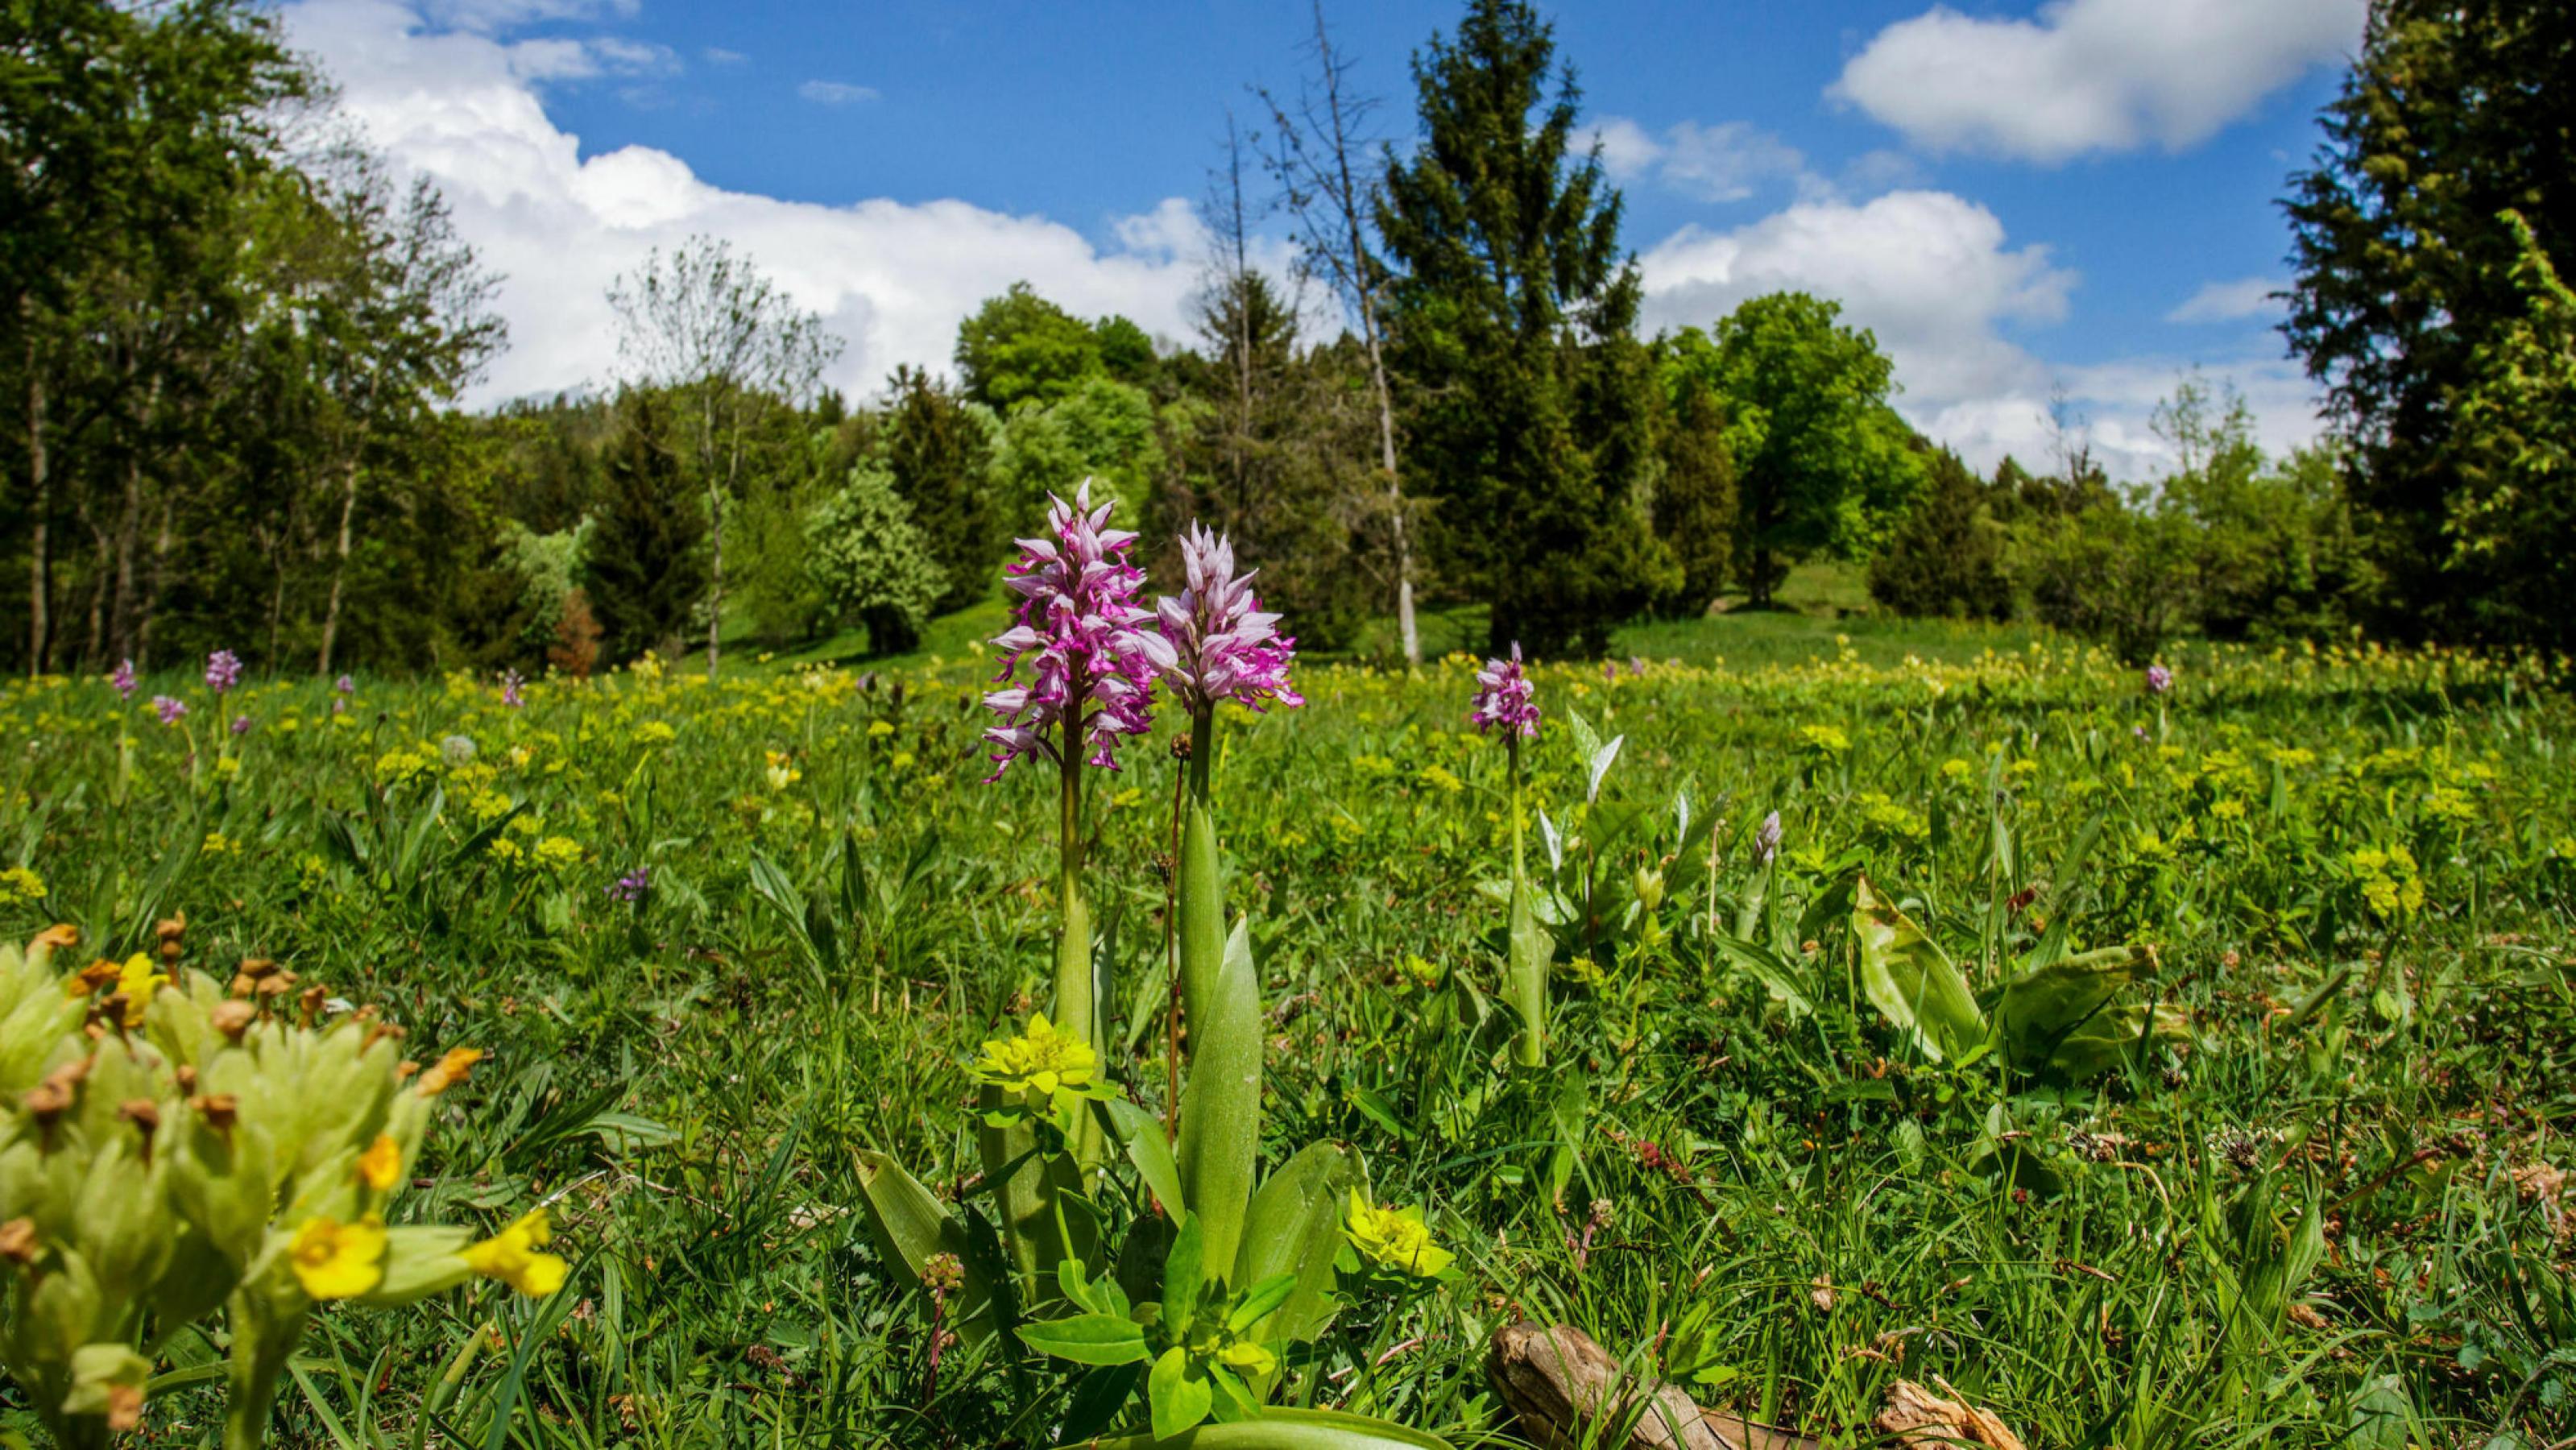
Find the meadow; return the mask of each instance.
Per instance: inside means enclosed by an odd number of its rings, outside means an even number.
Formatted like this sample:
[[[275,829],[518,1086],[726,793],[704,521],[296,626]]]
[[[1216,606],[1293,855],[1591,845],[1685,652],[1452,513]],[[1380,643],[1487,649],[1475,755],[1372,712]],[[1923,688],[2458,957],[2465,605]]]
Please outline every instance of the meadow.
[[[2564,1446],[2576,1432],[2576,1207],[2564,1175],[2576,1106],[2576,712],[2548,666],[2474,654],[2194,646],[2160,695],[2102,653],[2047,637],[1783,617],[1633,629],[1634,659],[1533,666],[1541,733],[1528,749],[1530,870],[1555,928],[1549,1063],[1516,1066],[1502,985],[1511,834],[1503,748],[1466,723],[1476,661],[1455,653],[1416,672],[1306,661],[1303,708],[1226,713],[1217,780],[1232,911],[1246,917],[1264,1017],[1263,1162],[1320,1140],[1348,1144],[1373,1202],[1417,1208],[1452,1271],[1417,1283],[1348,1274],[1328,1329],[1281,1368],[1275,1400],[1373,1413],[1462,1445],[1517,1443],[1479,1366],[1492,1332],[1521,1318],[1572,1325],[1709,1404],[1855,1446],[1896,1379],[1948,1384],[2040,1446]],[[1088,1385],[999,1336],[951,1342],[921,1281],[869,1231],[860,1155],[890,1154],[953,1207],[978,1195],[973,1060],[1045,1004],[1054,946],[1055,797],[1040,770],[985,783],[982,646],[935,634],[925,655],[867,667],[780,658],[712,682],[676,662],[502,689],[486,679],[246,682],[218,701],[193,671],[145,680],[130,700],[96,677],[0,685],[0,937],[76,925],[83,960],[141,950],[179,919],[184,960],[219,975],[262,957],[404,1026],[420,1057],[467,1044],[487,1055],[445,1095],[401,1213],[493,1228],[547,1200],[570,1282],[542,1299],[484,1285],[394,1311],[325,1306],[291,1366],[272,1443],[320,1446],[1050,1446]],[[1873,1003],[1854,915],[1866,882],[1955,963],[1986,1012],[2023,967],[2104,946],[2153,946],[2136,989],[2173,1020],[2072,1075],[1980,1050],[1940,1053]],[[1181,774],[1167,721],[1094,782],[1089,883],[1108,1025],[1102,1075],[1151,1114],[1168,1106],[1167,931]],[[212,1443],[225,1332],[217,1318],[163,1346],[139,1444]],[[27,1421],[24,1391],[0,1383],[0,1440]]]

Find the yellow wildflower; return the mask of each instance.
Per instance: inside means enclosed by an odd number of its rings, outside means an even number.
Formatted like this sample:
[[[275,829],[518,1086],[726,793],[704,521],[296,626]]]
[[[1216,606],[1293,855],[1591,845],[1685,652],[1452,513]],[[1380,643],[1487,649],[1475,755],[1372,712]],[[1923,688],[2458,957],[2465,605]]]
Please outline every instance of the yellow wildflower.
[[[1098,1056],[1087,1042],[1052,1025],[1043,1013],[1032,1014],[1026,1032],[1008,1039],[987,1041],[974,1071],[979,1081],[1019,1095],[1026,1106],[1042,1110],[1050,1106],[1059,1092],[1094,1093]]]
[[[118,974],[117,991],[123,998],[123,1026],[129,1030],[141,1027],[148,1008],[162,980],[159,969],[147,955],[137,952],[124,963]]]
[[[476,1273],[505,1282],[520,1293],[532,1297],[545,1297],[560,1289],[568,1274],[568,1265],[562,1257],[539,1251],[552,1239],[548,1211],[540,1207],[521,1217],[498,1235],[460,1250],[460,1255]]]
[[[1454,1254],[1434,1244],[1418,1205],[1400,1209],[1374,1206],[1354,1186],[1351,1190],[1344,1228],[1350,1244],[1364,1259],[1420,1277],[1434,1277],[1453,1262]]]
[[[382,1281],[386,1236],[381,1217],[371,1214],[354,1223],[343,1225],[328,1217],[309,1218],[296,1232],[289,1250],[292,1269],[308,1297],[319,1300],[351,1298],[374,1289]]]
[[[380,1134],[360,1156],[356,1165],[356,1175],[361,1183],[377,1193],[389,1192],[399,1182],[402,1164],[399,1145],[390,1134]]]

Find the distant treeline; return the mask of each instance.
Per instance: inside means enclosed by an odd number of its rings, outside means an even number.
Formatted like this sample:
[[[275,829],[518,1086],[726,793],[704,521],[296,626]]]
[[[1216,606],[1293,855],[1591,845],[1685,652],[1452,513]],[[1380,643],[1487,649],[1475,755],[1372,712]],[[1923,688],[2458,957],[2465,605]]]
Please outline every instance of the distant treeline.
[[[1157,546],[1192,517],[1227,530],[1308,645],[1412,654],[1416,599],[1487,603],[1492,646],[1587,651],[1627,618],[1763,603],[1800,559],[1864,560],[1875,599],[1900,612],[2042,619],[2147,655],[2176,634],[2283,638],[2347,631],[2568,647],[2576,508],[2576,305],[2553,265],[2572,233],[2570,170],[2526,138],[2567,133],[2576,26],[2561,7],[2378,0],[2367,45],[2287,202],[2298,269],[2285,334],[2332,401],[2338,436],[2286,459],[2264,459],[2233,392],[2186,377],[2156,419],[2176,464],[2134,488],[2106,479],[2071,426],[2051,454],[1978,475],[1899,418],[1890,360],[1827,299],[1781,292],[1675,334],[1639,336],[1640,277],[1548,25],[1526,4],[1480,0],[1414,56],[1413,142],[1384,148],[1320,19],[1306,74],[1220,152],[1204,213],[1213,242],[1190,337],[1155,339],[1125,317],[1082,318],[1017,285],[962,322],[949,376],[902,367],[860,402],[817,386],[839,346],[746,256],[700,238],[618,280],[619,381],[600,391],[465,413],[456,402],[506,340],[483,273],[431,187],[397,184],[333,109],[328,82],[284,49],[271,14],[239,0],[33,0],[8,8],[0,64],[7,306],[0,310],[0,561],[23,586],[0,598],[0,661],[20,670],[93,670],[233,648],[264,669],[571,668],[744,638],[777,648],[856,628],[878,652],[910,647],[931,618],[989,597],[1012,535],[1086,476]],[[1253,266],[1253,232],[1275,214],[1298,245],[1289,276]]]

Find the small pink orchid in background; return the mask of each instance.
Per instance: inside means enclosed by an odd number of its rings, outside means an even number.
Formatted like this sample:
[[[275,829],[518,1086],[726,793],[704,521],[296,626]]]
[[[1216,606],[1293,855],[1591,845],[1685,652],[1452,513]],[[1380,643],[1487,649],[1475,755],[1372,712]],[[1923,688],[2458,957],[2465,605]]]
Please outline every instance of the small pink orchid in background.
[[[1163,596],[1156,606],[1159,634],[1147,637],[1147,651],[1161,677],[1194,718],[1223,700],[1260,712],[1273,702],[1296,708],[1306,702],[1287,682],[1295,640],[1276,633],[1277,614],[1263,612],[1250,584],[1255,572],[1235,576],[1231,540],[1194,523],[1180,540],[1186,583],[1180,596]]]
[[[1145,576],[1127,557],[1136,535],[1105,527],[1115,502],[1092,506],[1087,478],[1071,504],[1052,496],[1046,537],[1019,540],[1020,557],[1007,568],[1005,586],[1019,597],[1014,626],[991,641],[1005,656],[994,682],[1007,686],[987,693],[984,704],[1004,718],[982,737],[996,747],[994,781],[1023,755],[1062,761],[1067,721],[1089,764],[1115,770],[1115,738],[1149,731],[1154,670],[1152,636],[1139,628],[1153,616],[1134,602]]]
[[[165,726],[174,725],[190,712],[185,702],[174,697],[164,695],[154,697],[152,702],[161,724]]]
[[[253,729],[253,720],[248,714],[235,716],[230,725],[230,732],[234,737],[246,736]]]
[[[1515,641],[1508,659],[1489,659],[1477,676],[1478,686],[1469,718],[1481,733],[1498,724],[1524,738],[1536,738],[1540,713],[1534,702],[1534,686],[1524,672],[1520,648]]]
[[[217,650],[208,656],[204,675],[205,683],[219,697],[237,685],[242,672],[242,663],[234,653],[228,650]]]
[[[522,691],[525,680],[514,668],[504,672],[501,681],[501,702],[507,709],[524,709],[525,702]]]
[[[139,687],[133,660],[126,658],[110,675],[109,682],[123,700],[129,700]]]

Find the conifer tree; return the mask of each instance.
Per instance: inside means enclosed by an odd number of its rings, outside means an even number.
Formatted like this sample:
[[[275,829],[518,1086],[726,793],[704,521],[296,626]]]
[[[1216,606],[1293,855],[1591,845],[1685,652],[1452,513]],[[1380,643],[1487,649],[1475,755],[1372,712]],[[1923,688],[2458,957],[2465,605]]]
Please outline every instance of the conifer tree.
[[[1411,465],[1434,506],[1430,540],[1450,580],[1489,602],[1488,652],[1604,648],[1609,627],[1680,587],[1680,571],[1651,530],[1653,367],[1633,333],[1642,282],[1618,241],[1622,206],[1597,153],[1576,152],[1579,93],[1570,72],[1555,69],[1553,31],[1524,0],[1473,0],[1453,39],[1437,35],[1413,60],[1422,143],[1388,170],[1377,218],[1394,275],[1390,324],[1398,371],[1409,379]]]

